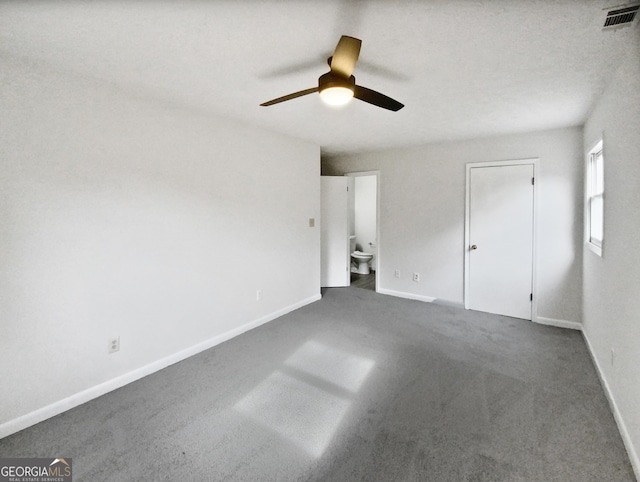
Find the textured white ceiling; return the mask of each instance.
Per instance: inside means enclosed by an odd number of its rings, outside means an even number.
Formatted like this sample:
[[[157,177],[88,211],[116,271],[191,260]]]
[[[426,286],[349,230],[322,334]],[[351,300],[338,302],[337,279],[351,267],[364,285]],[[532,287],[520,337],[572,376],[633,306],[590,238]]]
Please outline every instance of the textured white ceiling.
[[[0,2],[0,59],[38,62],[52,69],[104,82],[129,94],[241,120],[319,144],[327,154],[409,146],[441,141],[581,125],[611,72],[619,63],[626,42],[640,33],[638,27],[602,32],[603,9],[613,4],[600,0],[356,1],[239,0],[235,1],[94,1]],[[397,114],[357,101],[337,110],[324,106],[315,94],[270,107],[259,107],[260,102],[317,85],[317,78],[329,69],[326,63],[342,33],[363,39],[360,59],[354,73],[359,84],[377,90],[406,104]]]

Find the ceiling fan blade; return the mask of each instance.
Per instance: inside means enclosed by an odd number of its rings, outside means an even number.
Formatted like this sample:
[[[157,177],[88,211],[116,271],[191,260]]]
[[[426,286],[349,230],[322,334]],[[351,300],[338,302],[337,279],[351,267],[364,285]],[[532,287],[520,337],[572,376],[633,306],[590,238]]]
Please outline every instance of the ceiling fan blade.
[[[397,111],[403,108],[405,105],[385,95],[373,90],[361,86],[355,85],[354,97],[358,99],[376,106],[393,111]]]
[[[283,96],[260,104],[260,106],[269,106],[286,101],[293,99],[319,91],[318,87],[314,87]]]
[[[362,41],[356,38],[343,35],[337,45],[331,60],[331,71],[348,79],[352,74],[359,56]]]

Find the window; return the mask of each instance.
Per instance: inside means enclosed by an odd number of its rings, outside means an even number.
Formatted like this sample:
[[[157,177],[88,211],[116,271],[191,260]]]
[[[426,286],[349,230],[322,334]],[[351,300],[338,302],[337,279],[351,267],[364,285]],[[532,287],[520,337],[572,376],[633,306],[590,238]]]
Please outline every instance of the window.
[[[602,140],[592,148],[587,157],[586,182],[586,243],[588,248],[598,255],[602,257],[602,252],[604,233],[604,168],[603,145]]]

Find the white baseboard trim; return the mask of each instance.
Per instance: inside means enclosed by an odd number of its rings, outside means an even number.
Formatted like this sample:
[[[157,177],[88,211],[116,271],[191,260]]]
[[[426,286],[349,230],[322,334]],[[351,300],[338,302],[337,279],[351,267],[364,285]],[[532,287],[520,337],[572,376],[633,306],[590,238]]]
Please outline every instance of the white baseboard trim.
[[[321,295],[317,294],[221,334],[139,368],[94,386],[2,424],[0,426],[0,439],[41,422],[126,385],[197,354],[297,309],[321,299]]]
[[[426,302],[433,302],[436,298],[420,295],[410,293],[402,292],[380,288],[377,291],[378,293],[398,297],[408,299],[421,301]]]
[[[582,331],[582,323],[578,322],[558,319],[549,318],[537,316],[532,320],[535,322],[541,324],[570,329]]]
[[[583,329],[582,334],[599,378],[604,390],[627,452],[633,469],[635,474],[636,479],[640,481],[640,458],[634,446],[626,426],[609,385],[606,379],[587,335]]]

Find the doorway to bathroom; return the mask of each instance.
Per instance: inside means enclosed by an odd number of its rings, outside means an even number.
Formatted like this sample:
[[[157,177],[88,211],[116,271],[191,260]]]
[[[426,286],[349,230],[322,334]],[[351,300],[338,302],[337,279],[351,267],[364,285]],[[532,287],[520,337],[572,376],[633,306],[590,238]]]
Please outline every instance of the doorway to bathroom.
[[[358,287],[375,291],[379,285],[380,250],[379,245],[379,214],[380,186],[379,171],[345,173],[353,180],[349,184],[349,210],[348,217],[350,241],[351,265],[351,285]],[[369,269],[369,273],[363,273],[367,267],[363,268],[361,259],[369,257],[366,255],[372,255],[371,259],[365,263]]]

